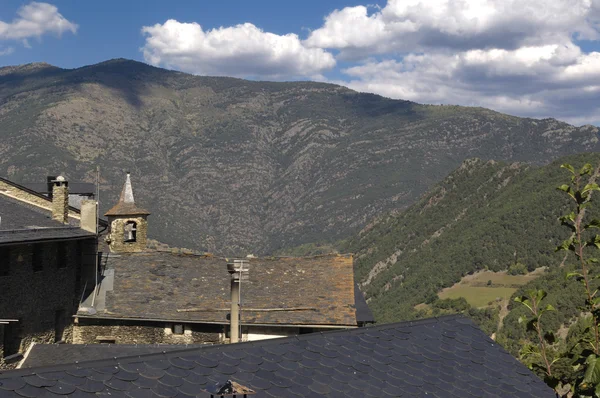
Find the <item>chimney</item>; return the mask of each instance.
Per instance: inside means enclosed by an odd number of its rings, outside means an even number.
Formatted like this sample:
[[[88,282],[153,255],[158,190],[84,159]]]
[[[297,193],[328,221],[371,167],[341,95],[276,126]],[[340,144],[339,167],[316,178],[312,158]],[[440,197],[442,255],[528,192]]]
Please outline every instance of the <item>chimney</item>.
[[[63,176],[59,176],[51,182],[53,183],[52,190],[52,219],[60,222],[66,224],[68,223],[68,213],[69,209],[68,202],[69,195],[68,194],[68,183]]]
[[[80,218],[80,228],[89,232],[96,233],[97,231],[96,222],[97,224],[97,202],[94,200],[86,200],[81,201]]]
[[[46,181],[47,186],[47,190],[48,198],[51,199],[52,199],[52,192],[53,190],[54,180],[56,180],[57,176],[47,176]]]
[[[230,343],[238,343],[240,338],[240,309],[241,305],[240,288],[241,282],[249,280],[248,272],[249,270],[249,265],[248,260],[234,260],[234,263],[227,263],[227,269],[231,277],[231,299],[230,322]]]

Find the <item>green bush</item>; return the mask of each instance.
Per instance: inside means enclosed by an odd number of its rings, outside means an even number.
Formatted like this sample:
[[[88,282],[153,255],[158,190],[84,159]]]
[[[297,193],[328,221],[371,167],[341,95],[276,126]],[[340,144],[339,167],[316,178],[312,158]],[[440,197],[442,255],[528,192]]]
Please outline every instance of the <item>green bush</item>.
[[[509,267],[508,270],[508,274],[511,275],[524,275],[528,273],[528,271],[527,266],[521,263],[517,262]]]

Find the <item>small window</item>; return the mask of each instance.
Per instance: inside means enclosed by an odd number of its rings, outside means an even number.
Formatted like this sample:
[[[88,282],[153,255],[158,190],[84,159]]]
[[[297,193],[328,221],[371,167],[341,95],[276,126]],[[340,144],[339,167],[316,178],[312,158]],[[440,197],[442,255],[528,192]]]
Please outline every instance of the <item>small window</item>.
[[[83,253],[83,241],[79,240],[76,245],[76,251],[74,264],[75,268],[75,278],[76,288],[81,286],[82,272],[82,267],[84,266]]]
[[[0,277],[7,276],[10,274],[10,255],[11,255],[9,247],[0,247]]]
[[[184,333],[184,325],[182,324],[174,324],[172,328],[172,333],[176,335],[183,335]]]
[[[137,224],[136,223],[132,221],[128,221],[124,226],[124,232],[123,236],[124,238],[124,242],[129,243],[137,242],[136,241]]]
[[[33,244],[32,262],[32,266],[33,272],[39,272],[43,270],[44,252],[43,250],[44,248],[43,244],[35,244],[34,246]]]
[[[67,248],[68,242],[58,242],[57,245],[57,260],[56,258],[57,264],[56,262],[58,270],[59,269],[66,268],[68,260],[67,255]]]
[[[115,338],[111,336],[97,336],[96,339],[97,343],[102,344],[116,344],[116,338]]]
[[[4,335],[3,339],[4,353],[4,357],[8,357],[15,354],[19,352],[22,339],[21,334],[21,328],[22,318],[17,322],[10,322],[4,325]]]
[[[55,311],[55,336],[54,343],[59,342],[63,340],[64,331],[66,326],[67,319],[66,318],[66,314],[65,310],[60,309]]]

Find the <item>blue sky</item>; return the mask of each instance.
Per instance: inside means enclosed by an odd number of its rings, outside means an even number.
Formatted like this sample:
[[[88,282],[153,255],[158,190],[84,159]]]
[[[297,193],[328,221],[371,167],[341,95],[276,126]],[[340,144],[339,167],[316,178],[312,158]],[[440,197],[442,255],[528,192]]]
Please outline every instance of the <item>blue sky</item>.
[[[0,6],[0,66],[42,61],[65,68],[73,68],[121,57],[196,74],[225,75],[264,80],[318,80],[341,84],[357,90],[424,103],[481,106],[520,116],[555,117],[576,124],[600,124],[600,0],[387,0],[366,2],[346,0],[262,1],[238,0],[220,1],[172,1],[110,0],[96,1],[50,0],[46,2],[3,0]]]

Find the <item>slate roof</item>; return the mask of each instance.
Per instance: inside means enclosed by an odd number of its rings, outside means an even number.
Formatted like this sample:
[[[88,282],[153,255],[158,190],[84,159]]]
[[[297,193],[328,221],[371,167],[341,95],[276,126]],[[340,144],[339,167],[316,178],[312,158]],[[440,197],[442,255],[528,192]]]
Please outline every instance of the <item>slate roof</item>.
[[[96,187],[94,183],[76,182],[69,182],[68,185],[69,194],[82,195],[95,195],[96,191]],[[50,194],[52,191],[48,184],[49,183],[20,183],[20,185],[33,191],[46,195]]]
[[[210,256],[183,255],[166,252],[144,252],[117,255],[111,254],[102,258],[106,280],[102,281],[99,303],[104,302],[104,307],[96,307],[97,313],[94,318],[123,318],[228,324],[227,315],[230,310],[230,277],[226,269],[227,259]],[[250,280],[242,282],[242,324],[346,326],[357,326],[356,317],[353,272],[353,260],[351,255],[327,255],[299,258],[250,258]]]
[[[468,320],[458,315],[433,319],[313,334],[255,342],[226,345],[67,365],[9,371],[0,375],[0,397],[36,396],[55,397],[61,396],[86,397],[101,395],[117,397],[210,397],[203,390],[229,379],[254,390],[258,394],[248,397],[409,397],[555,397],[554,392],[538,378]]]
[[[52,201],[45,195],[27,187],[16,183],[0,176],[0,181],[9,185],[16,189],[35,196],[48,202],[49,207]],[[6,200],[11,200],[15,203],[17,203],[25,208],[28,208],[44,215],[49,219],[51,219],[51,214],[50,210],[41,208],[30,204],[24,201],[20,201],[0,193],[0,196]],[[98,220],[100,226],[105,227],[109,226],[107,220],[99,217]],[[73,219],[70,214],[69,223],[73,226],[79,226],[79,221]],[[3,211],[3,203],[0,203],[0,216],[5,216],[10,212],[6,211]],[[69,212],[80,213],[80,209],[69,205]]]
[[[0,194],[0,244],[53,240],[85,238],[96,236],[77,227],[65,225],[59,222],[52,220],[50,212],[40,208]]]
[[[26,357],[21,364],[21,368],[28,368],[61,364],[65,364],[88,361],[109,359],[117,357],[135,356],[159,353],[199,347],[199,345],[178,345],[156,344],[123,344],[119,345],[115,344],[34,344],[28,352]]]

